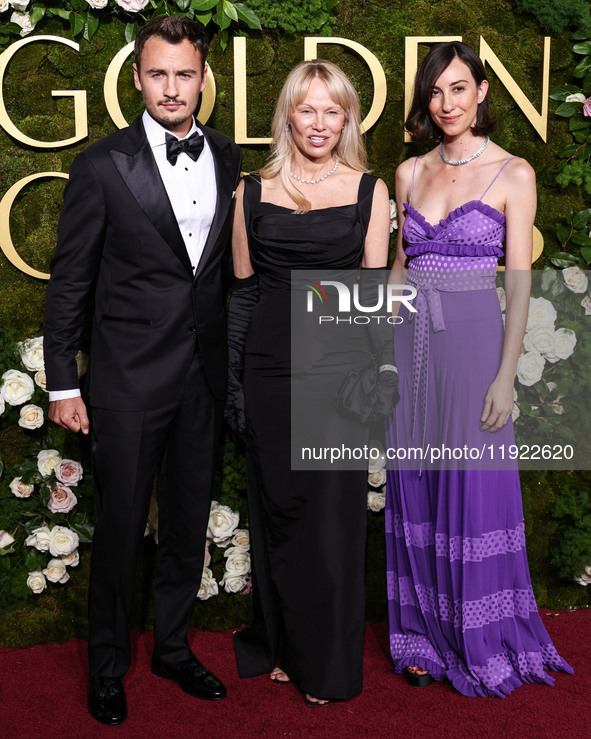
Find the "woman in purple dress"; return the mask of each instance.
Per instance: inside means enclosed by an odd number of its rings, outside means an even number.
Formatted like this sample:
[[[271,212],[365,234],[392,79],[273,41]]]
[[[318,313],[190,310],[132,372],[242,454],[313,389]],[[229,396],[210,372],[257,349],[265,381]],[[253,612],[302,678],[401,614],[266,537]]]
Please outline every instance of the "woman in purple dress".
[[[488,139],[497,123],[490,113],[486,74],[480,58],[464,43],[453,42],[436,45],[424,59],[416,76],[414,96],[406,127],[417,145],[438,145],[427,154],[404,162],[396,172],[396,192],[400,229],[392,280],[396,284],[406,281],[416,287],[415,314],[402,307],[393,336],[402,395],[389,426],[389,446],[400,459],[388,473],[386,529],[391,652],[397,672],[405,674],[410,684],[420,687],[446,677],[461,694],[502,697],[524,682],[554,683],[544,670],[573,671],[556,651],[538,615],[528,569],[519,478],[516,466],[498,464],[499,449],[514,442],[512,422],[513,385],[527,317],[536,193],[534,171],[526,161],[510,155]],[[505,254],[506,327],[503,323],[495,283],[497,259]],[[420,457],[411,449],[422,449],[423,459],[409,464],[409,457]],[[467,450],[479,450],[477,461]]]

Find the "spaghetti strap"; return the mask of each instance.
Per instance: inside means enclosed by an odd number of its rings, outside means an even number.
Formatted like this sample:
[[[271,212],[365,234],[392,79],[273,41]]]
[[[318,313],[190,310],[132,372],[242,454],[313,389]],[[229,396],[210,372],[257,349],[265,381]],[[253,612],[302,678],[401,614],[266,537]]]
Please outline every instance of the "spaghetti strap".
[[[514,155],[507,160],[502,166],[484,192],[481,196],[479,200],[481,201],[500,175],[504,169],[513,159],[517,158],[517,155]]]
[[[415,176],[416,166],[418,159],[418,157],[415,157],[415,161],[414,161],[412,178],[411,183],[410,195],[408,204],[411,205],[412,203],[412,198],[414,183]]]

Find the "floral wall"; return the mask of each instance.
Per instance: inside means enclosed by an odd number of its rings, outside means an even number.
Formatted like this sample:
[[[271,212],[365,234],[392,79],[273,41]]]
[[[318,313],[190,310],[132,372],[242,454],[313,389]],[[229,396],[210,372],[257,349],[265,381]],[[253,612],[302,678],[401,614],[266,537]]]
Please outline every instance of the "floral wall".
[[[535,17],[519,15],[508,0],[485,4],[472,0],[457,4],[438,0],[340,0],[292,1],[248,4],[265,28],[248,30],[247,55],[248,136],[268,137],[274,103],[287,72],[303,58],[303,36],[331,36],[355,40],[375,54],[387,77],[387,96],[384,112],[366,137],[371,169],[394,190],[394,171],[401,161],[420,152],[403,140],[405,36],[459,36],[477,48],[482,35],[538,111],[542,106],[541,72],[544,34],[551,34],[550,91],[569,83],[582,97],[569,117],[554,113],[568,93],[550,102],[547,142],[543,142],[494,73],[491,77],[491,94],[501,122],[495,141],[511,152],[527,159],[536,169],[539,199],[537,226],[544,239],[544,252],[534,267],[554,267],[539,297],[566,305],[552,327],[576,332],[579,340],[572,356],[583,367],[591,358],[591,348],[582,341],[585,312],[575,294],[556,269],[581,265],[583,244],[568,247],[562,263],[554,258],[567,237],[556,226],[585,234],[591,227],[591,212],[573,225],[574,214],[585,212],[585,174],[556,181],[561,172],[560,150],[576,143],[568,122],[573,116],[584,123],[585,77],[572,78],[583,54],[573,53],[573,17],[561,27],[543,31]],[[22,273],[0,252],[0,368],[28,374],[33,384],[31,396],[19,406],[6,403],[0,422],[0,449],[5,465],[0,484],[0,526],[16,543],[0,544],[0,643],[20,644],[85,635],[85,595],[92,507],[88,472],[68,488],[76,495],[76,505],[65,512],[71,500],[62,488],[60,459],[88,466],[88,448],[65,435],[43,424],[36,430],[33,416],[27,428],[18,422],[25,404],[46,408],[43,386],[35,382],[14,342],[41,335],[46,283]],[[61,149],[28,148],[0,129],[0,198],[20,179],[39,172],[67,172],[75,156],[88,144],[116,130],[106,108],[103,91],[105,72],[116,53],[132,38],[138,17],[126,11],[100,17],[102,0],[62,4],[87,16],[78,28],[79,53],[59,44],[31,43],[12,58],[4,74],[3,95],[7,115],[23,134],[36,139],[57,140],[69,138],[74,128],[72,99],[51,97],[51,90],[87,90],[89,139]],[[590,474],[567,470],[523,472],[522,481],[531,572],[539,605],[556,608],[588,604],[588,589],[575,581],[591,562],[591,523]],[[232,579],[247,572],[246,551],[243,457],[227,438],[222,452],[215,498],[229,510],[219,513],[208,556],[213,556],[194,623],[211,629],[238,625],[249,617],[249,586]],[[10,214],[10,235],[20,257],[34,269],[48,272],[65,180],[54,178],[35,181],[17,196]],[[517,409],[534,430],[561,415],[563,426],[587,424],[584,404],[569,404],[568,392],[549,389],[541,374],[532,384],[520,386]],[[369,484],[368,617],[385,618],[385,574],[380,470],[373,470],[373,484]],[[217,83],[216,103],[208,123],[232,137],[235,129],[232,25],[213,38],[210,61]],[[30,519],[56,527],[65,515],[82,544],[78,564],[61,567],[42,531],[26,545],[33,529],[15,531],[8,525],[20,516],[24,505],[30,505]],[[338,45],[324,45],[321,55],[341,65],[353,80],[367,114],[374,89],[366,63],[352,51]],[[138,577],[134,626],[150,625],[150,592],[154,547],[153,537],[147,537]],[[118,98],[127,121],[142,111],[141,98],[133,86],[130,60],[125,62],[119,79]],[[44,17],[32,32],[71,38],[77,20]],[[246,172],[262,166],[268,147],[248,144],[242,146]],[[57,448],[60,454],[46,476],[39,471],[39,453]],[[46,588],[28,581],[28,572],[45,572]],[[0,27],[0,44],[7,48],[17,37]],[[553,371],[565,385],[576,364]],[[76,547],[64,543],[58,557],[68,557]],[[0,22],[18,10],[15,2],[12,9],[0,9]],[[13,481],[35,488],[28,495]],[[190,4],[203,9],[205,0]],[[551,408],[557,401],[563,412]]]

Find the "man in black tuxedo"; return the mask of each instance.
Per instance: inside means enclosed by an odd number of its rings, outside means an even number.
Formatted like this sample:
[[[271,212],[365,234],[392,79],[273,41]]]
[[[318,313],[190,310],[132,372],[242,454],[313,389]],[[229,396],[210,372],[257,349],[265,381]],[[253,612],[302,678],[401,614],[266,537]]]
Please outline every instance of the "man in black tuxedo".
[[[192,608],[200,586],[215,459],[225,392],[227,355],[221,265],[230,230],[232,199],[240,174],[241,150],[221,133],[195,124],[193,114],[206,81],[207,40],[199,24],[174,16],[153,20],[139,31],[135,44],[134,84],[142,93],[146,109],[130,126],[88,147],[73,163],[65,192],[44,322],[45,356],[51,420],[64,427],[88,434],[89,420],[78,387],[75,358],[88,304],[94,303],[89,384],[92,413],[92,451],[97,517],[92,556],[89,603],[90,714],[101,723],[120,724],[128,715],[122,679],[131,662],[127,622],[131,605],[137,555],[144,532],[155,473],[158,469],[159,539],[156,570],[153,673],[176,681],[187,692],[203,699],[225,698],[225,688],[189,651],[187,632]]]

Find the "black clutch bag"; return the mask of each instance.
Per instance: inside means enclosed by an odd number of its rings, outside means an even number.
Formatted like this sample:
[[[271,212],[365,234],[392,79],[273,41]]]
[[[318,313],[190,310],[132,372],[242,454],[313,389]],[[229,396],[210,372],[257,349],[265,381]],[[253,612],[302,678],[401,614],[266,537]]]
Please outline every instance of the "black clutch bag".
[[[398,378],[396,368],[392,365],[386,365],[378,368],[376,361],[372,361],[363,368],[353,370],[348,374],[343,383],[335,395],[335,404],[338,411],[347,417],[355,419],[362,423],[371,423],[384,419],[390,415],[399,397],[398,392]]]

